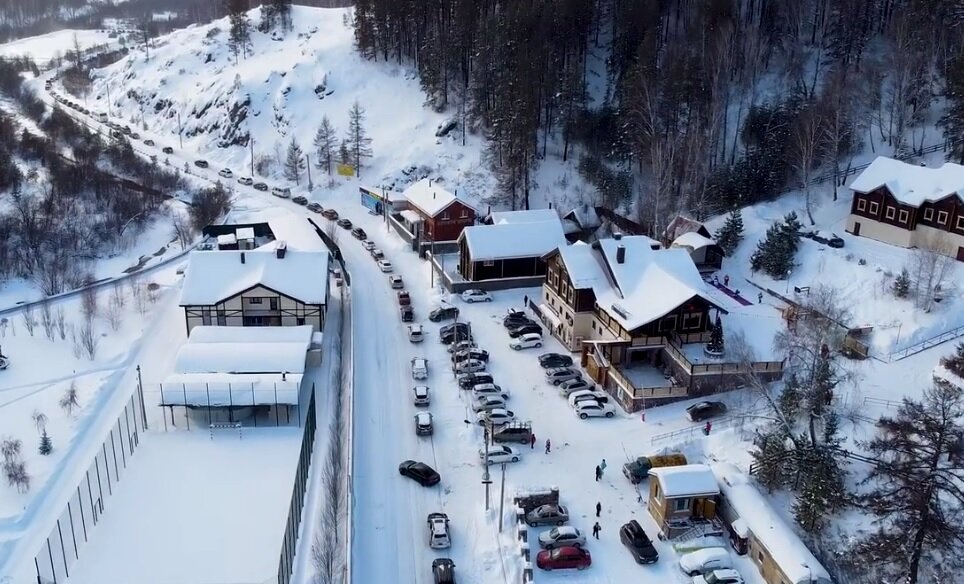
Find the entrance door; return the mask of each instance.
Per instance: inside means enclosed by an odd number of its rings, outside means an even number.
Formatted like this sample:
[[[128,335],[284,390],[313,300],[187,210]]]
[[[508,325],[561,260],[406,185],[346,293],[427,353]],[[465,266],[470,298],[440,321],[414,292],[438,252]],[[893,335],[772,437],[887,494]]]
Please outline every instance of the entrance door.
[[[960,247],[959,246],[957,253],[956,258],[959,262],[960,261],[964,262],[964,246]]]
[[[860,229],[861,225],[859,222],[855,222],[854,226],[853,235],[858,236],[860,235]]]

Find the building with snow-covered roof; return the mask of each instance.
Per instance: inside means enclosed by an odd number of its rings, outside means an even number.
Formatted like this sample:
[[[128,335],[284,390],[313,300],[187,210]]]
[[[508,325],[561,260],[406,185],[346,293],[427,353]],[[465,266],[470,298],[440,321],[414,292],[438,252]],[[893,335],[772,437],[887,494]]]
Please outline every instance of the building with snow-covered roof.
[[[491,212],[484,222],[488,225],[513,224],[524,224],[548,222],[559,222],[560,218],[554,209],[536,209],[534,210],[499,211]]]
[[[686,233],[696,233],[706,238],[711,238],[711,235],[707,228],[699,221],[683,215],[679,215],[671,221],[662,234],[661,241],[664,246],[671,246],[673,242]]]
[[[748,477],[731,464],[721,464],[712,465],[712,471],[719,483],[721,494],[719,513],[724,522],[735,550],[750,557],[767,584],[832,584],[830,575],[790,526],[782,519]]]
[[[723,260],[725,255],[723,249],[712,239],[703,235],[697,231],[691,231],[682,234],[671,243],[670,248],[686,249],[700,273],[712,273],[721,269]]]
[[[329,252],[321,250],[309,251],[288,249],[285,242],[274,242],[270,247],[244,251],[194,251],[189,256],[180,302],[185,311],[185,320],[188,333],[195,327],[201,325],[240,326],[292,326],[309,325],[315,330],[322,331],[329,292],[328,286]]]
[[[964,262],[964,166],[948,162],[937,168],[915,165],[885,157],[877,157],[849,186],[853,193],[851,212],[846,224],[846,231],[856,236],[862,236],[906,248],[927,248]]]
[[[459,254],[458,272],[465,280],[473,282],[500,280],[509,285],[500,287],[513,287],[512,282],[519,286],[530,286],[539,284],[546,271],[543,256],[549,252],[567,244],[560,220],[554,212],[547,213],[524,211],[503,213],[497,223],[466,227],[458,238]],[[522,217],[515,213],[532,214]],[[532,278],[539,279],[533,284]]]
[[[716,520],[716,513],[720,490],[712,470],[707,465],[699,464],[684,465],[653,468],[648,473],[650,477],[649,510],[664,536],[670,540],[694,529],[707,528],[707,533],[719,531],[719,524]]]
[[[432,179],[425,178],[409,186],[403,193],[409,209],[415,212],[421,219],[421,239],[435,242],[456,241],[464,228],[476,224],[476,210]]]

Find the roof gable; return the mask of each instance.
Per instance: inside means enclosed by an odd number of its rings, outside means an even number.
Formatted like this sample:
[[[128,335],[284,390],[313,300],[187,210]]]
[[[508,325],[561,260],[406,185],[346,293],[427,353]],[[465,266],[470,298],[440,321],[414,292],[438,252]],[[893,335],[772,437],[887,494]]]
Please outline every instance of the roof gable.
[[[878,157],[851,182],[850,189],[859,193],[869,193],[880,188],[885,188],[899,202],[916,207],[928,202],[935,202],[954,195],[964,203],[964,198],[961,194],[964,189],[964,166],[952,163],[944,163],[941,167],[933,168],[911,164],[886,157]]]
[[[534,223],[502,223],[494,225],[475,225],[464,228],[458,239],[464,240],[468,248],[472,261],[483,261],[529,257],[541,257],[566,243],[561,223],[557,217],[554,221],[545,221]]]
[[[660,467],[651,469],[648,474],[655,477],[659,481],[664,497],[668,498],[702,496],[712,496],[720,494],[720,488],[712,471],[709,466],[702,464],[689,464],[687,465]]]
[[[710,234],[704,225],[700,222],[694,219],[681,215],[679,215],[672,220],[663,233],[663,240],[666,242],[672,242],[685,233],[696,232],[705,237],[709,238]]]
[[[452,193],[444,189],[438,182],[431,179],[425,178],[409,186],[403,193],[406,200],[412,205],[427,215],[432,217],[436,216],[448,207],[457,202],[474,211],[473,207],[460,200]]]
[[[327,296],[329,255],[327,251],[286,250],[283,258],[278,258],[275,250],[261,250],[250,251],[229,250],[215,251],[195,251],[189,254],[181,296],[180,305],[212,305],[257,286],[262,286],[307,304],[325,304]]]

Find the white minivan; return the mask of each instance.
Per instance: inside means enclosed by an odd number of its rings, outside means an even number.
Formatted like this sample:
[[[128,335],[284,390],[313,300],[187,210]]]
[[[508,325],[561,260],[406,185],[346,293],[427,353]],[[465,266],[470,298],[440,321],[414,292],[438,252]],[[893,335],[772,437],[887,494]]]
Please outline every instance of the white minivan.
[[[713,569],[729,568],[733,567],[729,552],[725,548],[719,547],[710,547],[688,553],[681,556],[679,560],[679,564],[682,571],[689,576],[694,576]]]

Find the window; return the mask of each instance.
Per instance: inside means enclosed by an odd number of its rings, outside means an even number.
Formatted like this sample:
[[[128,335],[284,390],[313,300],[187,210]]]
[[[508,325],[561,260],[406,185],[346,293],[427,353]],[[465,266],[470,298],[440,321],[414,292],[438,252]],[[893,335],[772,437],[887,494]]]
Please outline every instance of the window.
[[[900,210],[899,215],[899,220],[898,218],[899,223],[907,223],[909,218],[909,212],[906,210]]]
[[[886,218],[890,220],[894,220],[896,213],[895,208],[892,206],[888,206],[886,210]]]
[[[756,556],[758,562],[762,564],[764,561],[764,557],[763,552],[758,550]]]
[[[220,326],[226,326],[226,313],[224,307],[217,307],[217,324]]]
[[[660,331],[664,332],[673,331],[677,328],[677,315],[669,315],[664,317],[661,321],[660,326]]]
[[[690,498],[680,498],[673,500],[673,510],[678,512],[683,511],[689,510],[690,506]]]
[[[269,300],[269,304],[270,310],[274,311],[278,310],[278,298],[270,298]]]
[[[254,297],[249,299],[250,304],[262,304],[263,302],[263,298],[259,297]]]
[[[948,216],[948,212],[946,211],[939,211],[938,213],[937,220],[938,224],[943,225],[947,223]]]
[[[460,212],[460,218],[468,218],[469,214],[467,209],[463,208],[462,208]]]
[[[933,221],[934,212],[934,208],[927,208],[924,213],[923,217],[925,221]]]
[[[301,317],[298,317],[296,320],[296,324],[299,326],[304,325],[305,323],[305,318]]]
[[[702,321],[702,313],[686,313],[683,318],[682,327],[683,330],[691,330],[700,328]]]
[[[656,501],[660,501],[662,495],[659,483],[657,482],[654,486],[654,498]]]
[[[875,215],[876,216],[878,214],[879,204],[873,201],[869,203],[869,211],[871,215]]]
[[[964,230],[964,214],[957,216],[956,228],[959,230]]]
[[[857,204],[857,210],[861,212],[865,211],[866,209],[866,205],[867,201],[864,199],[858,199]]]
[[[202,308],[202,325],[210,325],[212,316],[211,315],[211,308]]]
[[[441,218],[444,222],[444,220],[449,220],[450,217],[448,212],[446,212],[442,214]]]
[[[483,266],[487,267],[491,267],[494,266],[494,261],[492,260],[487,260],[483,261]]]

